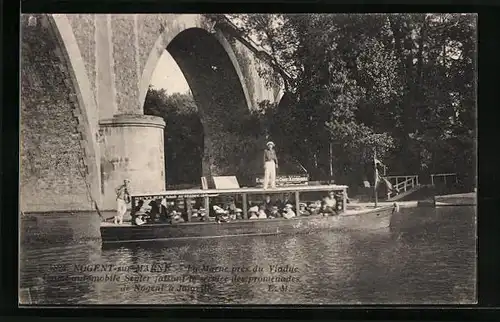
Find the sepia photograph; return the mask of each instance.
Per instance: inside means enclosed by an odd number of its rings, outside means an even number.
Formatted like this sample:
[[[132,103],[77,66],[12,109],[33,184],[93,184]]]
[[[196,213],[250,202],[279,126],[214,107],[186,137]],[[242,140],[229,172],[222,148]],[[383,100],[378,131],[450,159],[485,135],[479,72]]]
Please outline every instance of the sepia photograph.
[[[19,306],[176,304],[263,305],[477,304],[477,15],[469,13],[441,13],[179,14],[20,14]]]

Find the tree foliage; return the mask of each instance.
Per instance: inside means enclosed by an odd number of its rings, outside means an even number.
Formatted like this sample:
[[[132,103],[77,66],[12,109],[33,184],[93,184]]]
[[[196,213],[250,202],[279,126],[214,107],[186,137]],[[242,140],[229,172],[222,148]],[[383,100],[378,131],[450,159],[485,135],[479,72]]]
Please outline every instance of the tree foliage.
[[[476,16],[468,14],[307,14],[240,14],[227,16],[246,34],[269,52],[272,64],[282,67],[260,72],[267,79],[281,78],[286,92],[286,102],[260,113],[265,120],[265,130],[286,152],[299,158],[312,174],[323,177],[332,161],[336,176],[359,182],[360,170],[372,158],[374,148],[393,174],[415,174],[431,172],[456,172],[471,183],[475,176],[474,156],[475,138]]]

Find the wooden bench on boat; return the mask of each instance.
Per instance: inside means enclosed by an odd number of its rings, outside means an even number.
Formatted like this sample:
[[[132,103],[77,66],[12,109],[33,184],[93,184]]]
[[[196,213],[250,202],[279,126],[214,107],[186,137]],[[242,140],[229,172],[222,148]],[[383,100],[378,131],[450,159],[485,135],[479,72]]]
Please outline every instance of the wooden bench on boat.
[[[396,208],[389,206],[346,211],[347,185],[318,185],[312,186],[279,187],[271,189],[255,188],[221,189],[205,189],[173,190],[147,194],[138,194],[131,196],[133,209],[140,199],[144,201],[159,199],[200,198],[204,199],[204,207],[208,211],[211,197],[239,195],[242,199],[242,205],[243,219],[220,223],[211,221],[205,222],[191,222],[191,212],[187,211],[187,222],[181,223],[150,223],[137,226],[130,223],[119,225],[108,223],[102,223],[100,229],[103,243],[139,242],[155,240],[209,238],[254,235],[271,235],[285,233],[309,232],[319,229],[376,229],[389,227],[392,214]],[[324,192],[332,191],[342,192],[343,210],[339,215],[326,217],[322,215],[299,216],[299,211],[295,211],[298,216],[290,219],[281,218],[267,219],[248,219],[248,197],[253,194],[264,195],[294,193],[295,209],[299,210],[300,197],[301,193],[314,192]]]

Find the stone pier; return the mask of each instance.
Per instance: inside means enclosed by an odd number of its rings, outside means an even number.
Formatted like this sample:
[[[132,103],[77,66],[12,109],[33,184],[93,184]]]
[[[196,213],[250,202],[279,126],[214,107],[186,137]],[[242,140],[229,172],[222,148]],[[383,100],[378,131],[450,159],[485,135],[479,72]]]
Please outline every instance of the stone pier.
[[[164,134],[165,123],[163,119],[155,116],[127,114],[123,115],[117,115],[111,119],[100,120],[100,124],[102,131],[101,146],[101,192],[103,196],[103,209],[114,209],[116,202],[115,189],[123,183],[124,179],[131,179],[131,190],[143,193],[162,191],[165,189]]]

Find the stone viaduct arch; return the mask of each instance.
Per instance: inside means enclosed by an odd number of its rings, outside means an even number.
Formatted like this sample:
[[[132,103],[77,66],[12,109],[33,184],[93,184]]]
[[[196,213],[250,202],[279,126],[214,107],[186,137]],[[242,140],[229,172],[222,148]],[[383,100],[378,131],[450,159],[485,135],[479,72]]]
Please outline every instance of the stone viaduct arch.
[[[25,81],[22,86],[22,103],[21,128],[25,129],[21,136],[24,165],[21,165],[22,179],[21,188],[22,206],[25,211],[58,210],[80,210],[89,208],[87,183],[92,195],[102,209],[114,209],[114,188],[125,178],[131,178],[135,192],[145,192],[164,190],[163,119],[143,114],[143,106],[152,73],[163,50],[168,50],[182,70],[197,102],[205,134],[204,175],[235,174],[244,149],[238,136],[240,118],[263,99],[279,99],[279,91],[266,91],[255,70],[255,59],[247,48],[215,25],[214,22],[203,15],[192,14],[130,15],[125,14],[69,15],[38,15],[37,27],[29,27],[28,17],[24,17],[23,30],[36,34],[50,31],[54,36],[56,46],[52,54],[52,65],[65,66],[60,74],[52,70],[47,70],[48,78],[63,78],[63,82],[34,91],[33,82]],[[45,183],[53,177],[48,166],[30,164],[42,154],[51,155],[53,160],[69,154],[64,149],[66,145],[60,142],[47,148],[43,140],[77,136],[82,153],[66,159],[68,170],[57,173],[60,180],[51,184]],[[53,122],[40,122],[40,113],[33,112],[52,93],[59,93],[70,98],[69,108],[63,109],[62,98],[47,104],[57,107],[52,114],[46,111],[45,120],[50,120],[52,116],[72,113],[73,119],[61,120],[68,128],[60,128],[61,133],[47,133],[47,129],[55,127]],[[32,74],[42,76],[43,66],[27,56],[22,56],[22,71],[28,80]],[[68,169],[75,160],[82,160],[85,180],[77,180],[78,174]],[[46,51],[33,37],[28,45],[39,51]],[[71,195],[69,202],[60,202],[57,197],[63,194]],[[36,202],[28,202],[33,195],[38,196]],[[74,129],[68,129],[74,123]]]
[[[142,106],[150,82],[151,76],[161,55],[166,50],[170,53],[181,69],[190,87],[199,110],[200,117],[203,127],[205,142],[205,151],[203,161],[203,170],[204,176],[237,172],[234,161],[226,157],[232,154],[237,156],[243,152],[236,140],[230,141],[227,137],[238,138],[234,125],[238,123],[238,118],[252,109],[252,102],[249,96],[244,76],[234,53],[221,31],[211,28],[211,22],[198,15],[186,15],[184,23],[170,25],[164,28],[160,27],[161,32],[154,44],[148,57],[140,80],[139,105]]]
[[[159,36],[154,45],[148,58],[141,77],[139,100],[139,105],[143,104],[152,75],[161,56],[164,50],[169,50],[168,47],[174,39],[176,37],[183,37],[182,33],[186,33],[186,32],[194,34],[197,30],[198,35],[202,37],[209,37],[211,36],[218,40],[223,49],[230,60],[241,84],[245,99],[248,109],[252,109],[252,102],[248,92],[246,81],[239,63],[233,50],[225,37],[220,30],[213,30],[208,27],[200,27],[199,24],[192,22],[191,24],[183,27],[185,29],[178,29],[173,32],[169,31],[163,31]],[[180,61],[181,57],[177,57],[176,61]],[[190,29],[195,29],[191,31],[187,31]]]

